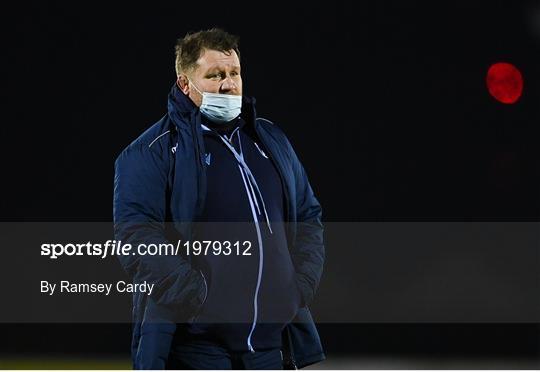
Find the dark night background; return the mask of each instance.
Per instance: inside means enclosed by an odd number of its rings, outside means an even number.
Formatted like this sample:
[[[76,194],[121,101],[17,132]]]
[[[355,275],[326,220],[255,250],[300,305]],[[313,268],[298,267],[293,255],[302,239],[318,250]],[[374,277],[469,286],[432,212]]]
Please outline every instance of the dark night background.
[[[4,221],[112,221],[113,161],[122,149],[165,113],[167,95],[174,81],[174,43],[187,32],[218,26],[240,36],[244,94],[257,97],[258,115],[275,121],[285,130],[301,159],[323,209],[324,221],[540,221],[540,125],[540,1],[377,1],[353,3],[334,1],[323,4],[258,4],[168,2],[95,4],[74,2],[21,3],[2,12],[2,140],[2,193],[0,218]],[[428,360],[461,360],[465,358],[500,358],[518,368],[540,367],[540,324],[511,322],[503,323],[396,323],[320,324],[319,329],[329,356],[413,355]],[[94,355],[96,359],[129,355],[130,324],[107,325],[5,324],[0,325],[0,357],[36,354],[44,356]],[[524,90],[521,99],[511,106],[498,103],[486,90],[485,75],[490,65],[503,60],[518,66],[524,77]],[[347,258],[327,246],[327,262],[334,267]]]

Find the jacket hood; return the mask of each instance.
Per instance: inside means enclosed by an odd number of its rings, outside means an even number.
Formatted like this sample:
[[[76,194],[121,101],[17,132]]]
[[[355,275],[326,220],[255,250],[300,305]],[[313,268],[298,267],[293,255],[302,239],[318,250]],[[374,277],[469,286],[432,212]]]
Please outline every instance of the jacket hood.
[[[191,99],[180,90],[175,82],[172,87],[168,96],[168,113],[177,127],[181,127],[193,122],[200,122],[200,112],[199,107],[196,106]],[[242,96],[242,102],[241,115],[248,125],[254,125],[256,116],[255,105],[256,101],[254,97]]]

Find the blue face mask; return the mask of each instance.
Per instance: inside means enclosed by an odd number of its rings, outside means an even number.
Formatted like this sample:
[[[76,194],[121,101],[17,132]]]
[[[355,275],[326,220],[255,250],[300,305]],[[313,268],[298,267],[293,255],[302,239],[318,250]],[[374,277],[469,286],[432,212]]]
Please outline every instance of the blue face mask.
[[[242,99],[242,95],[235,95],[214,93],[202,92],[190,81],[192,85],[202,96],[202,102],[200,107],[200,111],[213,122],[221,124],[229,122],[239,116],[241,112]]]

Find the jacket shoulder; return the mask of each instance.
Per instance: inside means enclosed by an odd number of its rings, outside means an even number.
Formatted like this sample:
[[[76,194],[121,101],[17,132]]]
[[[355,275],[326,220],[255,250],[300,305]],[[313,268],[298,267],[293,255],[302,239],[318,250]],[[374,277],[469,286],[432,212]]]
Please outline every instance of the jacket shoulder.
[[[257,124],[262,127],[266,130],[273,131],[282,131],[276,123],[266,118],[262,117],[257,117],[256,120]]]
[[[257,117],[256,120],[258,126],[268,133],[275,139],[283,145],[287,146],[289,142],[285,133],[279,125],[272,121],[268,119],[261,117]]]
[[[168,115],[165,115],[157,122],[148,128],[127,146],[123,149],[118,157],[125,155],[134,149],[147,149],[152,152],[157,153],[163,156],[171,152],[172,144],[175,140],[176,132],[176,128]]]
[[[262,117],[257,117],[256,121],[260,128],[261,128],[266,132],[284,149],[286,153],[290,155],[294,154],[293,147],[288,137],[280,126],[274,122]]]

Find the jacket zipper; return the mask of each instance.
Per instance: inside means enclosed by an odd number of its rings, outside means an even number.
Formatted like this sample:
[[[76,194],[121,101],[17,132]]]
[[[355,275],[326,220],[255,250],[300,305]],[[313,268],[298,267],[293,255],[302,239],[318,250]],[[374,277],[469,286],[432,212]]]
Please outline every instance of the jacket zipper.
[[[238,165],[242,178],[250,206],[257,234],[259,249],[259,259],[257,281],[253,303],[254,314],[251,328],[246,341],[249,351],[253,353],[255,352],[251,342],[252,335],[255,329],[258,316],[258,295],[262,278],[262,274],[264,258],[263,253],[263,247],[261,231],[254,203],[246,178],[249,180],[249,177],[247,173],[242,167],[240,160],[237,159]],[[243,156],[237,153],[232,144],[228,139],[219,136],[235,157],[241,158],[243,161]],[[203,126],[204,129],[211,130],[205,126]],[[256,194],[252,196],[256,199]]]
[[[250,205],[256,229],[259,246],[259,257],[258,274],[256,287],[254,297],[253,308],[254,306],[254,315],[252,323],[251,329],[247,338],[247,345],[250,352],[254,353],[255,351],[253,347],[251,342],[251,338],[255,328],[257,320],[258,314],[258,295],[261,281],[262,277],[263,261],[263,247],[261,234],[260,227],[253,202],[252,198],[247,185],[246,180],[247,175],[244,175],[244,171],[239,164],[238,166],[240,170]]]
[[[197,186],[198,191],[197,202],[197,215],[201,214],[203,210],[206,196],[205,191],[206,187],[205,164],[202,155],[201,147],[205,146],[203,141],[202,143],[199,137],[198,127],[200,124],[196,117],[191,121],[195,121],[195,125],[191,125],[192,132],[195,150],[196,150],[195,154],[197,158],[198,169]],[[200,190],[204,188],[204,191]]]

